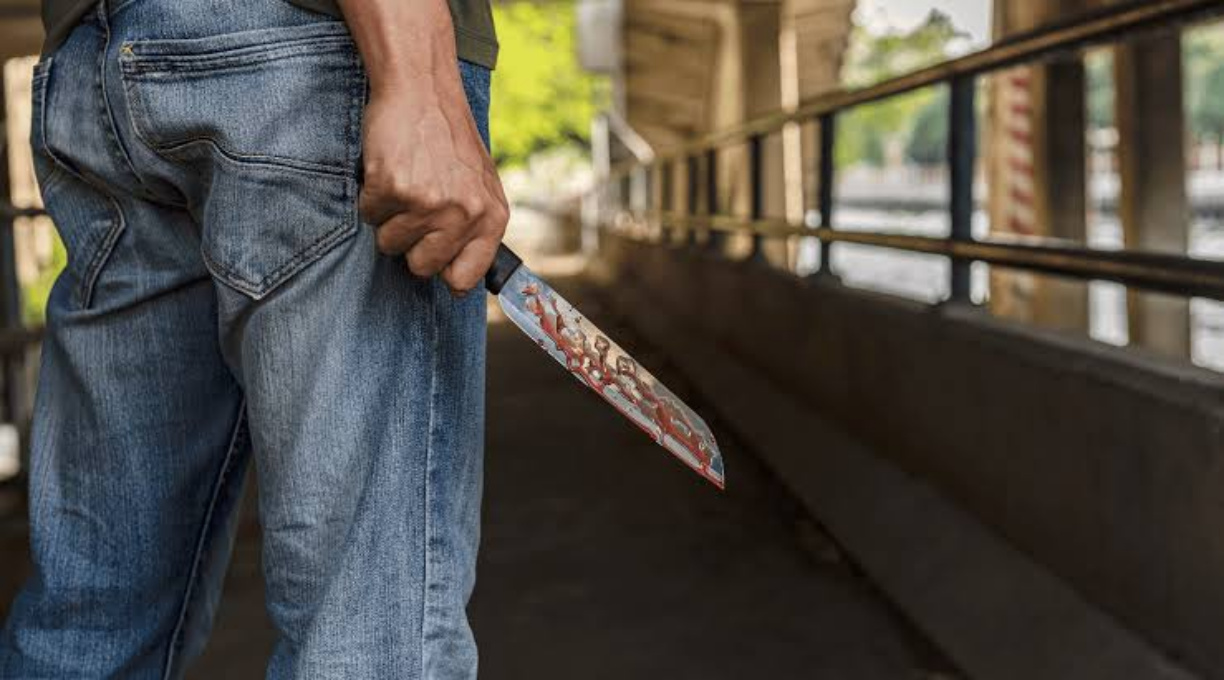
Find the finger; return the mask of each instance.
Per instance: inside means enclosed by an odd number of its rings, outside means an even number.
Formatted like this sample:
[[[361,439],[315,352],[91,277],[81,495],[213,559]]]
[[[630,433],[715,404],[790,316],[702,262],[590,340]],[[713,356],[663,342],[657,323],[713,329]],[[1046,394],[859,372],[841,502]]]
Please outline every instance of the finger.
[[[376,230],[376,241],[379,251],[388,255],[398,255],[405,254],[425,236],[430,231],[432,222],[429,215],[421,216],[408,213],[398,213],[380,225]]]
[[[402,210],[402,206],[398,206],[387,193],[371,189],[369,185],[363,185],[359,194],[358,203],[359,214],[364,222],[374,225],[381,225]]]
[[[488,272],[491,267],[501,240],[493,236],[484,236],[469,241],[443,271],[443,280],[454,293],[465,293],[475,288]]]
[[[456,229],[444,229],[440,228],[428,232],[408,252],[406,257],[410,271],[415,275],[424,278],[431,277],[441,272],[459,253],[465,244],[465,240],[455,238]]]

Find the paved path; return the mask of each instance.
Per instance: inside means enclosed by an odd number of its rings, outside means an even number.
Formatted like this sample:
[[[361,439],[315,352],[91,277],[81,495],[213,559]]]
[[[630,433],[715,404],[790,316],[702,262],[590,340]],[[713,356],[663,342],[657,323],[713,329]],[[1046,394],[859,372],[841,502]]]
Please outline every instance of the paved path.
[[[817,529],[802,519],[768,475],[731,440],[723,440],[731,491],[721,495],[663,452],[554,365],[506,321],[490,325],[489,422],[486,517],[479,583],[470,613],[482,651],[482,678],[486,680],[715,680],[815,678],[823,680],[907,680],[927,678],[931,654],[839,556]],[[262,608],[257,528],[250,518],[244,526],[212,644],[190,679],[258,678],[273,637]],[[3,541],[5,558],[0,568],[0,612],[11,594],[17,541],[11,531]],[[661,358],[644,351],[638,358],[667,381],[675,380]],[[590,296],[580,295],[583,309],[596,322],[607,321]],[[613,338],[627,338],[625,330],[610,323]]]

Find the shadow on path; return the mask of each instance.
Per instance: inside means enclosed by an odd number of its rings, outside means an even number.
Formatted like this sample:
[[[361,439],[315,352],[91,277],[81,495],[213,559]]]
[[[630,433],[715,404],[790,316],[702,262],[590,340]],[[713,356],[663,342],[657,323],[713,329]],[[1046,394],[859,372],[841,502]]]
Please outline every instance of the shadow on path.
[[[511,325],[495,318],[490,327],[486,503],[480,577],[470,612],[481,651],[484,680],[782,679],[901,680],[924,678],[931,655],[885,603],[838,556],[836,549],[801,515],[757,463],[723,435],[730,491],[721,495],[580,386]],[[264,612],[254,498],[250,499],[212,642],[188,677],[199,680],[259,678],[274,637]],[[625,328],[607,320],[596,299],[570,279],[560,287],[576,295],[580,308],[684,398],[688,395],[661,357],[635,346]],[[11,520],[1,525],[0,616],[24,571],[24,526]]]

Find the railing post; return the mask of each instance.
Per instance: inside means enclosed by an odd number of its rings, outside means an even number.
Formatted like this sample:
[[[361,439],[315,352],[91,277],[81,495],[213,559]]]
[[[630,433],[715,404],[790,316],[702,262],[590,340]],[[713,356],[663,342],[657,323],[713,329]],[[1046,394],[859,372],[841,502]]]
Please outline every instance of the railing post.
[[[16,251],[13,216],[4,217],[0,226],[0,327],[7,332],[20,331],[23,327],[20,284],[17,272]],[[16,352],[3,358],[2,364],[4,397],[3,410],[0,414],[3,420],[19,428],[23,427],[26,416],[26,385],[23,354]],[[7,162],[0,169],[0,202],[11,206],[11,181]],[[4,105],[4,95],[0,91],[0,105]]]
[[[696,231],[693,219],[697,214],[699,199],[699,184],[698,180],[699,166],[699,157],[695,155],[689,155],[686,159],[686,211],[687,225],[685,237],[685,245],[696,245]]]
[[[664,244],[671,244],[671,234],[675,227],[669,222],[674,205],[674,193],[673,189],[674,167],[672,161],[664,161],[657,165],[659,176],[658,182],[659,198],[658,202],[660,233],[660,238]]]
[[[712,220],[720,213],[719,196],[718,165],[718,151],[715,147],[706,151],[705,169],[706,189],[706,215],[711,221],[707,234],[707,247],[712,250],[721,251],[724,241],[724,234],[713,228]]]
[[[818,180],[818,195],[819,227],[826,229],[833,229],[836,135],[836,114],[831,112],[819,116],[819,146],[817,174]],[[820,243],[820,262],[816,274],[820,276],[829,276],[833,274],[831,263],[831,243],[821,238]]]
[[[953,241],[967,242],[973,240],[972,223],[974,208],[974,176],[977,138],[975,101],[976,81],[972,76],[958,76],[950,82],[948,155],[950,184],[950,236]],[[951,264],[950,301],[956,303],[967,303],[971,301],[971,262],[952,259]]]
[[[629,212],[632,217],[635,229],[645,217],[651,206],[650,191],[650,174],[648,166],[637,166],[632,169],[629,175]]]
[[[629,172],[621,172],[616,176],[615,201],[615,215],[618,219],[621,215],[632,212],[634,196],[633,175]]]
[[[648,239],[651,235],[653,228],[651,218],[652,212],[655,208],[655,201],[657,193],[655,165],[640,165],[635,170],[636,201],[633,208],[635,224]]]
[[[749,139],[749,157],[750,205],[750,218],[754,221],[764,219],[764,168],[763,155],[764,139],[762,135],[752,135]],[[751,237],[751,248],[748,259],[757,260],[764,260],[763,235],[754,231]]]

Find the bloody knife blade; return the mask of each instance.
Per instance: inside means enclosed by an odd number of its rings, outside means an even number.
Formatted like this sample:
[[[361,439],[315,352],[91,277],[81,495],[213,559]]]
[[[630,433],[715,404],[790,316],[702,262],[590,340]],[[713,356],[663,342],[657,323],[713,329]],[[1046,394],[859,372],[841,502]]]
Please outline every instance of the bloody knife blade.
[[[714,437],[706,423],[684,403],[523,264],[521,259],[502,244],[492,268],[486,277],[486,289],[497,297],[504,312],[520,329],[583,384],[594,391],[676,457],[721,489],[725,487],[723,462]]]

